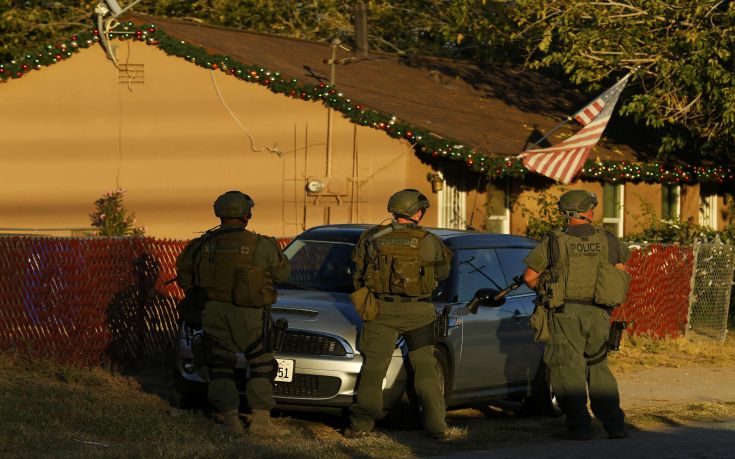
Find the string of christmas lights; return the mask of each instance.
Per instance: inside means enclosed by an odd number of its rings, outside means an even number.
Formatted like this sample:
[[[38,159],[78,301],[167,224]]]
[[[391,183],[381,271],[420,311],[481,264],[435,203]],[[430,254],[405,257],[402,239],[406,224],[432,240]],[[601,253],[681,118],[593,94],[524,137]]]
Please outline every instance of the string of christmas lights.
[[[410,141],[421,154],[464,162],[470,170],[488,175],[492,178],[523,177],[530,173],[517,157],[489,156],[399,120],[396,116],[386,114],[369,109],[345,96],[334,87],[323,84],[316,85],[304,84],[295,79],[283,79],[279,73],[256,66],[238,63],[225,56],[208,54],[204,49],[173,38],[157,28],[155,24],[136,25],[131,22],[121,24],[113,35],[120,40],[138,40],[159,48],[169,55],[177,56],[204,68],[221,71],[246,81],[266,86],[273,92],[308,101],[319,101],[340,112],[354,123],[385,131],[391,137]],[[667,183],[714,183],[721,184],[735,180],[735,172],[721,167],[670,165],[656,162],[648,163],[637,162],[588,160],[580,173],[580,178],[606,182],[644,182]],[[47,45],[39,52],[27,54],[20,58],[0,65],[0,82],[20,78],[30,72],[69,58],[80,49],[87,48],[100,41],[99,30],[94,30],[71,36],[68,40],[52,45]]]

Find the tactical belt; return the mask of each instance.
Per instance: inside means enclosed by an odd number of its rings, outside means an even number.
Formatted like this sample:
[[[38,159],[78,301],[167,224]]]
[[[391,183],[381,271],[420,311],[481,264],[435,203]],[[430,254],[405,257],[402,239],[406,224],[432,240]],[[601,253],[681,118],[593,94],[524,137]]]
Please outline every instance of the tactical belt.
[[[613,309],[603,304],[596,303],[593,299],[585,299],[565,298],[565,303],[572,303],[581,305],[592,306],[600,308],[609,312]]]
[[[383,301],[390,302],[401,303],[418,302],[429,301],[431,297],[430,296],[416,297],[397,296],[393,295],[391,296],[379,294],[375,294],[376,298]]]
[[[570,303],[582,305],[595,306],[600,306],[596,303],[591,299],[573,298],[565,298],[563,303]]]

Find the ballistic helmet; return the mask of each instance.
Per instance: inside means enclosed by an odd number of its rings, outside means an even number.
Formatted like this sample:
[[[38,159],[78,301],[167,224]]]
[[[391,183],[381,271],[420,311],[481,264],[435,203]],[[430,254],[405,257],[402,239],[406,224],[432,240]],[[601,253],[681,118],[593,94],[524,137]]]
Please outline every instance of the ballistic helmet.
[[[569,217],[577,217],[580,212],[585,212],[597,206],[598,202],[596,194],[585,190],[572,190],[563,194],[560,198],[558,203],[559,209],[561,212]]]
[[[426,196],[417,190],[413,189],[405,189],[392,195],[388,202],[387,211],[395,215],[408,218],[412,216],[420,210],[425,210],[429,208],[430,204]]]
[[[251,197],[239,191],[228,191],[217,198],[213,205],[215,216],[222,218],[239,218],[248,217],[252,208],[256,205]]]

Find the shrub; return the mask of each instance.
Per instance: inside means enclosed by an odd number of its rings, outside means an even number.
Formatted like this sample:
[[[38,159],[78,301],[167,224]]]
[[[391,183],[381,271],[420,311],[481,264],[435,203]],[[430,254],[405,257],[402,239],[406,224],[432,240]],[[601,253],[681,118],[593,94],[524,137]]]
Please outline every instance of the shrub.
[[[123,204],[123,198],[126,193],[125,189],[118,189],[116,190],[107,192],[101,197],[95,201],[96,211],[90,214],[91,222],[92,226],[99,229],[99,236],[143,236],[145,232],[145,227],[136,225],[135,213],[128,213]]]

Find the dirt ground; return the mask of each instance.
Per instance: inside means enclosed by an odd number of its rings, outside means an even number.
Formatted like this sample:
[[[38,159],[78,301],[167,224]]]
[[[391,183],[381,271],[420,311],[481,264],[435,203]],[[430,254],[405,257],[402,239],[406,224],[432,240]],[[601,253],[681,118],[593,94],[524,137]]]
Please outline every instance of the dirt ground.
[[[498,448],[490,450],[464,452],[442,457],[457,459],[476,459],[487,457],[498,459],[507,459],[520,457],[574,459],[604,458],[611,457],[673,459],[703,458],[712,459],[735,458],[735,418],[724,421],[683,425],[670,425],[655,429],[643,429],[632,431],[630,437],[624,440],[608,440],[602,435],[585,442],[559,441],[547,443]],[[623,409],[627,411],[658,406],[666,407],[699,402],[735,402],[735,367],[684,366],[675,368],[667,367],[650,368],[617,375]]]
[[[621,396],[621,404],[624,410],[630,408],[661,405],[670,405],[685,402],[693,402],[716,401],[735,402],[735,367],[689,366],[677,367],[679,368],[663,367],[651,368],[633,372],[616,375]]]

